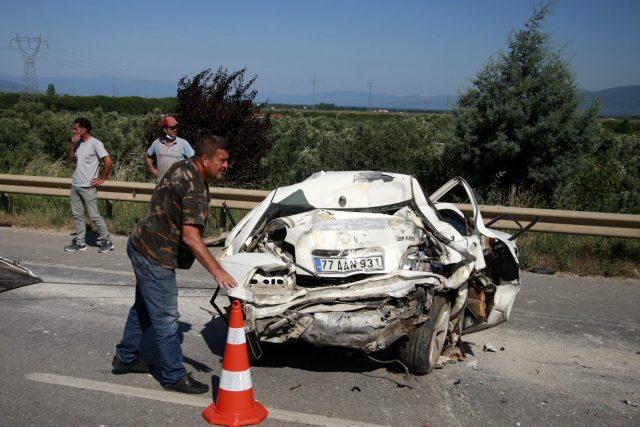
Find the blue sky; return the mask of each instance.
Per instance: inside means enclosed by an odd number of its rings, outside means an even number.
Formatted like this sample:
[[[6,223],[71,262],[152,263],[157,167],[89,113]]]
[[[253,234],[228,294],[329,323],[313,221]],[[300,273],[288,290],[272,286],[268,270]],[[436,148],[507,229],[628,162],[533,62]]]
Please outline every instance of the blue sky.
[[[258,75],[256,88],[267,91],[297,94],[310,93],[313,73],[317,74],[317,91],[350,90],[367,91],[367,82],[372,81],[374,91],[400,95],[416,94],[425,95],[454,94],[463,89],[481,66],[507,44],[508,32],[523,25],[538,2],[524,0],[378,1],[369,0],[315,1],[145,1],[42,1],[22,0],[4,8],[0,18],[0,46],[7,46],[16,33],[24,35],[41,35],[49,41],[49,48],[37,59],[38,76],[132,77],[156,81],[176,82],[183,75],[191,75],[206,67],[247,67],[249,73]],[[580,87],[595,90],[621,85],[640,84],[640,0],[558,0],[544,27],[557,46],[566,45],[565,54],[572,64]],[[18,52],[0,47],[0,76],[22,76],[22,59]]]

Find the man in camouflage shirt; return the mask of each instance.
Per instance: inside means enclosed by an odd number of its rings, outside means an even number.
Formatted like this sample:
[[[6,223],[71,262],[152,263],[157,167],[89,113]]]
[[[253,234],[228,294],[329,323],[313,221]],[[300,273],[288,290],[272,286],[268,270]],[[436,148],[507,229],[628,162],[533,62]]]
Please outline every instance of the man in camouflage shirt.
[[[128,242],[127,252],[132,263],[136,278],[136,301],[130,310],[121,343],[117,345],[112,364],[115,373],[149,372],[149,366],[139,357],[139,345],[143,332],[152,327],[158,352],[160,381],[165,389],[188,393],[204,393],[208,391],[208,386],[193,379],[183,366],[183,359],[178,332],[179,313],[177,303],[178,293],[175,276],[175,268],[190,268],[196,258],[212,276],[214,281],[220,286],[227,289],[236,286],[235,280],[224,270],[210,253],[201,238],[209,211],[209,193],[207,181],[213,179],[221,179],[228,165],[229,153],[224,139],[216,136],[206,136],[201,140],[194,158],[180,161],[171,166],[155,188],[148,214],[137,224]]]

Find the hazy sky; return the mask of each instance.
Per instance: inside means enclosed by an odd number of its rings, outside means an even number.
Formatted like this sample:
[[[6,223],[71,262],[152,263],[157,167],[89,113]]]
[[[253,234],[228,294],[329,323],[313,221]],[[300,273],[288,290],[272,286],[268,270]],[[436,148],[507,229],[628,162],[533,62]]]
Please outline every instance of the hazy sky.
[[[37,59],[38,76],[128,77],[174,82],[184,75],[191,75],[206,67],[248,68],[248,74],[258,74],[256,88],[269,91],[300,94],[311,92],[312,74],[317,74],[317,91],[348,90],[367,91],[367,82],[372,81],[374,91],[400,95],[415,94],[427,95],[454,94],[463,88],[490,56],[505,48],[509,32],[526,21],[537,1],[523,0],[375,1],[371,0],[311,1],[141,1],[42,1],[22,0],[4,6],[0,19],[0,70],[2,76],[21,76],[23,68],[21,54],[6,47],[14,35],[41,35],[49,41],[49,47]],[[596,90],[621,85],[640,84],[640,0],[558,0],[544,27],[558,46],[565,45],[566,56],[571,62],[581,88]]]

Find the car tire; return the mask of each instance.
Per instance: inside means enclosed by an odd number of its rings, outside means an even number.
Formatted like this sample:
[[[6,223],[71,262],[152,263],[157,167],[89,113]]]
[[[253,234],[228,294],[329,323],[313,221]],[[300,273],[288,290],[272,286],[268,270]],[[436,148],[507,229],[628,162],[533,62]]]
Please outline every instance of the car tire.
[[[447,297],[440,295],[436,295],[429,313],[430,318],[400,342],[398,350],[398,357],[413,373],[422,375],[430,373],[434,368],[443,349],[448,331],[448,326],[451,308]]]

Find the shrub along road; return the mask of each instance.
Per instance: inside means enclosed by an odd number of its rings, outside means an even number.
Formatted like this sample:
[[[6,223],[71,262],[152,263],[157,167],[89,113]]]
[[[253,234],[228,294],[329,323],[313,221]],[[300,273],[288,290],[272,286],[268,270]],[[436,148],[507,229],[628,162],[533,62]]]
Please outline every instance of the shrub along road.
[[[252,370],[255,395],[273,414],[263,425],[355,425],[359,423],[390,425],[475,425],[487,423],[506,425],[538,425],[542,424],[581,425],[588,423],[619,425],[640,424],[640,366],[640,313],[636,306],[640,296],[640,281],[597,278],[556,277],[525,274],[511,321],[496,328],[464,337],[468,354],[466,362],[449,364],[425,377],[409,377],[346,351],[309,348],[305,346],[265,348],[266,356]],[[0,411],[4,425],[46,424],[63,425],[155,425],[159,424],[204,425],[199,412],[211,399],[211,395],[192,397],[166,392],[148,375],[112,376],[109,365],[134,294],[132,271],[124,250],[125,238],[116,238],[116,250],[102,256],[94,246],[82,253],[66,253],[61,249],[71,239],[67,234],[0,228],[0,255],[20,261],[46,281],[0,294],[0,362],[3,374],[0,380]],[[201,380],[217,382],[225,329],[200,307],[210,308],[208,301],[214,289],[201,267],[179,273],[181,324],[186,365]],[[483,345],[491,342],[497,352],[483,352]],[[148,357],[153,359],[153,345],[146,346]]]

